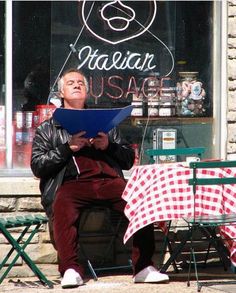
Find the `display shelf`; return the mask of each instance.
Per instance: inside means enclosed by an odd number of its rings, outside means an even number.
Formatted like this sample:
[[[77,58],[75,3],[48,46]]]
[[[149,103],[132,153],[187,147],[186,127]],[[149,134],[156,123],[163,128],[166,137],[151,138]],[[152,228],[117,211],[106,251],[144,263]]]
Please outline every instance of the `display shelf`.
[[[148,122],[149,125],[162,125],[168,123],[168,125],[173,125],[178,124],[176,125],[187,124],[203,124],[212,123],[213,121],[213,117],[171,117],[167,116],[169,117],[148,117],[150,118],[144,117],[131,117],[131,124],[134,126],[140,126],[144,125]]]

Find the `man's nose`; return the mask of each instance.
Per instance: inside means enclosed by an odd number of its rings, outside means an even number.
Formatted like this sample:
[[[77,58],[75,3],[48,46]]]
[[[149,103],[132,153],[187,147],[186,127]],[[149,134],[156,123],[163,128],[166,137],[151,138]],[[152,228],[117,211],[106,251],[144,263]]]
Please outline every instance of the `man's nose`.
[[[76,88],[80,88],[80,84],[79,83],[75,83],[74,87]]]

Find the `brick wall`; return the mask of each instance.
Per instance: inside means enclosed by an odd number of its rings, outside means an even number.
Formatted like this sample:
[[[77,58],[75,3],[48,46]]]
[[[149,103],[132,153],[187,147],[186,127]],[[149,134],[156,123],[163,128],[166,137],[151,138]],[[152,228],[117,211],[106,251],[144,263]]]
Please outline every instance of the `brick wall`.
[[[228,158],[232,159],[236,159],[236,0],[228,1],[228,108],[227,115],[228,127],[227,150]]]
[[[1,188],[0,193],[0,217],[22,215],[34,213],[40,213],[44,214],[40,201],[40,196],[38,188],[38,180],[31,178],[0,178],[0,184]],[[47,275],[58,275],[57,266],[57,255],[50,241],[47,225],[43,225],[39,234],[35,235],[31,243],[26,250],[35,262],[43,271]],[[10,272],[8,276],[11,277],[34,276],[32,272],[24,262],[19,258],[16,265]],[[1,233],[0,235],[0,260],[4,257],[11,247]],[[18,236],[20,228],[12,230],[14,236]],[[22,240],[26,240],[27,234]]]

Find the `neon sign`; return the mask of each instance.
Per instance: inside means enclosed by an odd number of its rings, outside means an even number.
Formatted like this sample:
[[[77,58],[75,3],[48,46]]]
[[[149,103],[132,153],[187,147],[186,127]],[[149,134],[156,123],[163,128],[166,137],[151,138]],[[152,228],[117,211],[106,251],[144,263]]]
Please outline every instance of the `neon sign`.
[[[112,29],[116,31],[122,31],[127,29],[129,25],[130,22],[133,21],[136,15],[134,10],[130,7],[122,3],[122,1],[118,1],[113,1],[103,6],[103,7],[101,10],[101,15],[103,20],[107,22],[108,26]],[[126,9],[131,13],[131,17],[124,17],[118,16],[110,17],[108,13],[108,17],[106,16],[105,15],[105,11],[109,6],[113,6],[113,4],[115,4],[118,3],[121,7]],[[119,27],[114,26],[115,23],[117,20],[123,22],[123,26]],[[113,23],[114,21],[114,24]]]
[[[104,22],[105,21],[117,37],[118,34],[114,32],[124,31],[130,26],[132,21],[134,22],[136,14],[132,8],[122,3],[122,1],[111,1],[103,7],[99,13]],[[82,8],[82,16],[83,22],[87,29],[97,38],[101,40],[114,45],[122,42],[130,40],[144,34],[152,24],[156,16],[156,12],[157,8],[156,1],[148,1],[153,3],[153,7],[152,16],[150,20],[146,26],[142,26],[140,30],[136,32],[132,33],[132,35],[128,36],[124,36],[117,40],[108,39],[107,37],[102,36],[96,32],[94,30],[89,24],[85,15],[85,7],[87,1],[83,1]],[[105,17],[105,11],[109,8],[114,8],[116,12],[121,12],[123,16],[116,16],[112,17],[109,15]],[[125,22],[126,24],[120,28],[115,27],[114,24],[115,21],[120,21],[120,23]]]
[[[113,69],[119,70],[123,70],[127,69],[132,70],[137,70],[141,71],[146,70],[153,70],[156,68],[156,64],[154,64],[154,54],[146,53],[142,54],[138,53],[133,53],[127,50],[125,54],[119,51],[109,54],[101,54],[97,48],[94,52],[90,46],[86,46],[81,48],[77,56],[79,61],[77,68],[80,69],[87,65],[87,69],[93,70],[97,69],[98,70],[102,70],[109,71]]]
[[[151,79],[158,79],[159,70],[155,54],[146,51],[141,53],[128,49],[125,51],[116,50],[112,47],[109,53],[100,51],[102,49],[92,48],[89,44],[77,49],[76,53],[78,60],[77,69],[85,69],[108,72],[113,72],[109,77],[107,73],[102,76],[96,77],[96,81],[90,76],[90,95],[96,99],[105,95],[113,99],[127,98],[129,94],[133,94],[137,96],[141,95],[146,98],[153,98],[160,94],[160,87],[153,91],[151,97],[147,89]],[[144,5],[149,9],[147,14],[138,16],[136,12],[138,12],[133,2],[127,2],[118,0],[114,1],[102,1],[94,2],[91,6],[91,1],[81,1],[81,14],[84,25],[79,36],[85,27],[98,40],[112,45],[116,45],[123,42],[127,42],[146,33],[150,34],[154,38],[153,45],[154,49],[156,41],[166,49],[169,54],[172,64],[170,68],[163,78],[165,78],[173,72],[174,64],[174,58],[172,53],[165,43],[163,42],[149,30],[156,17],[157,11],[157,5],[155,0],[151,1],[146,1]],[[118,74],[126,70],[133,75],[124,77]],[[146,77],[142,74],[143,78],[133,76],[134,73],[146,73]],[[106,27],[108,34],[100,27]],[[118,75],[113,71],[117,70]],[[160,84],[161,79],[156,83]],[[98,22],[94,21],[97,17]]]
[[[91,97],[95,98],[95,102],[99,98],[106,95],[110,98],[115,99],[119,99],[122,97],[127,98],[131,94],[137,95],[137,97],[141,95],[147,99],[151,99],[156,97],[161,94],[162,89],[159,87],[155,87],[155,88],[151,95],[147,88],[149,83],[157,81],[157,77],[153,76],[147,77],[142,80],[138,82],[134,76],[129,77],[126,81],[129,83],[126,89],[118,84],[121,83],[125,80],[122,76],[114,75],[107,78],[102,77],[98,80],[94,81],[91,76],[89,81],[90,95]],[[94,89],[96,85],[96,89],[99,88],[99,92],[95,92]],[[165,77],[160,80],[166,79]],[[95,86],[94,85],[95,82]]]

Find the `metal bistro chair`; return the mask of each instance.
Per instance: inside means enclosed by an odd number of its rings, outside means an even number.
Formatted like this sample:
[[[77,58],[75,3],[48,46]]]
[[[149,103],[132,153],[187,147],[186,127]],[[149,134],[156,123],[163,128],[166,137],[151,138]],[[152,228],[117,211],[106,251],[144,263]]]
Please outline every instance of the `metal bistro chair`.
[[[87,263],[89,270],[93,277],[96,282],[98,279],[97,273],[104,271],[118,270],[123,269],[132,269],[132,263],[130,259],[127,260],[127,264],[121,265],[112,264],[110,263],[117,259],[117,242],[119,238],[123,239],[123,235],[128,223],[125,215],[119,213],[113,210],[109,207],[97,205],[97,206],[88,207],[84,208],[80,218],[79,225],[80,250],[82,255],[85,259]],[[103,248],[99,254],[99,249],[89,250],[89,246],[98,245],[99,241],[103,243]],[[124,245],[123,247],[126,249]]]
[[[2,273],[0,279],[0,285],[7,275],[16,263],[19,257],[21,257],[37,277],[38,277],[42,284],[50,288],[53,288],[53,285],[51,281],[49,281],[26,252],[27,247],[30,243],[35,234],[39,232],[40,227],[48,222],[48,220],[46,216],[39,214],[34,215],[18,216],[8,216],[0,218],[0,231],[7,240],[11,247],[9,251],[3,259],[0,264],[0,272]],[[13,235],[14,229],[23,228],[16,239]],[[27,240],[22,238],[28,234]],[[10,257],[13,255],[14,256],[11,260]],[[6,263],[10,260],[10,264]]]
[[[193,156],[193,155],[198,157],[201,159],[204,152],[205,152],[205,148],[203,147],[192,147],[190,148],[186,148],[164,149],[147,149],[146,148],[145,153],[149,158],[149,163],[153,164],[157,162],[159,156],[165,156],[167,157],[167,161],[181,161],[185,160],[187,156]],[[160,231],[164,232],[164,241],[162,251],[161,259],[163,259],[168,247],[169,254],[170,253],[171,255],[173,251],[170,240],[168,236],[171,225],[171,221],[167,221],[166,223],[166,227],[165,232],[163,229],[159,227],[158,223],[154,223],[155,231]],[[175,272],[179,272],[176,264],[175,259],[171,262],[175,270]],[[160,266],[162,265],[161,263]]]
[[[177,155],[177,161],[179,161],[178,158],[179,157],[181,156],[183,162],[183,157],[191,156],[193,155],[197,156],[201,159],[202,156],[205,151],[205,148],[203,147],[191,147],[187,148],[183,148],[165,149],[149,149],[145,150],[145,154],[149,157],[149,163],[154,163],[156,162],[155,158],[162,156],[175,156],[175,160],[176,158]]]
[[[230,240],[223,237],[218,232],[218,228],[223,227],[229,225],[236,224],[236,213],[231,213],[229,214],[196,216],[195,205],[195,198],[197,186],[202,185],[219,185],[236,184],[236,177],[226,177],[222,178],[218,177],[214,178],[209,176],[210,177],[199,178],[198,175],[197,170],[205,168],[209,169],[224,168],[229,168],[236,167],[236,161],[211,161],[207,162],[191,162],[190,167],[193,171],[191,179],[189,180],[189,184],[193,186],[194,202],[194,208],[193,217],[189,218],[184,218],[188,225],[190,234],[191,241],[190,254],[190,259],[188,277],[187,285],[190,286],[190,273],[192,264],[192,260],[193,261],[197,283],[197,289],[199,293],[201,289],[201,285],[199,281],[198,275],[196,258],[195,251],[193,245],[193,235],[196,230],[199,229],[209,243],[207,254],[209,253],[210,245],[213,245],[218,252],[219,257],[223,264],[226,270],[225,262],[230,262],[229,257],[229,253],[227,249],[224,244],[224,240]],[[206,255],[205,262],[207,259]]]

